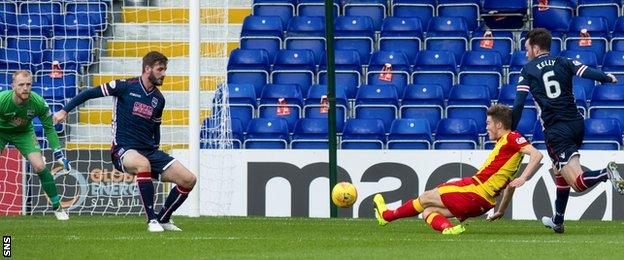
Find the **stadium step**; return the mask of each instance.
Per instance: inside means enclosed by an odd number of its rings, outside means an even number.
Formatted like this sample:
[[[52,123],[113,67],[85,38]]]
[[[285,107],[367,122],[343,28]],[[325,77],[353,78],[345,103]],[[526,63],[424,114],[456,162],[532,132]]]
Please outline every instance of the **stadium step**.
[[[187,109],[189,104],[189,93],[185,91],[163,91],[162,94],[164,95],[166,102],[166,109]],[[113,97],[105,97],[103,98],[93,99],[85,102],[85,108],[92,109],[112,109],[114,105],[113,104]],[[212,103],[212,99],[214,95],[214,91],[204,91],[200,93],[200,107],[206,108],[210,108]]]
[[[141,75],[141,69],[142,59],[139,57],[101,57],[99,65],[99,74],[128,74]],[[222,76],[226,74],[227,62],[227,58],[201,58],[200,71],[203,76],[213,75]],[[187,74],[189,73],[189,62],[188,58],[183,58],[176,57],[169,59],[168,68],[168,73],[176,75]]]
[[[201,7],[213,7],[217,6],[220,7],[228,6],[232,7],[233,6],[241,7],[248,6],[246,7],[252,6],[253,0],[230,0],[226,1],[218,0],[199,0]],[[189,1],[171,0],[151,0],[150,3],[152,6],[167,7],[189,7]]]
[[[154,41],[188,41],[189,37],[189,26],[186,24],[147,24],[125,23],[118,23],[113,25],[114,39],[121,41],[151,40]],[[242,26],[241,24],[231,24],[227,25],[221,24],[203,24],[200,29],[201,33],[201,37],[203,41],[218,41],[222,42],[226,40],[229,42],[238,42]]]
[[[76,142],[70,141],[65,144],[66,149],[83,150],[110,150],[111,146],[111,140],[108,140],[108,142],[101,143],[81,142]],[[188,149],[188,144],[184,143],[183,144],[179,143],[175,143],[169,144],[162,142],[161,141],[160,150],[166,151],[174,149]]]
[[[169,58],[174,57],[189,57],[189,42],[188,41],[124,41],[112,40],[108,42],[108,47],[107,51],[109,57],[142,57],[147,53],[151,51],[159,51]],[[238,42],[234,41],[235,42],[201,42],[201,56],[206,57],[215,57],[213,58],[227,57],[232,50],[238,47]]]
[[[111,125],[94,124],[92,125],[70,125],[68,131],[70,134],[73,143],[108,143],[110,145],[112,138],[112,134]],[[169,144],[188,143],[188,126],[177,126],[163,125],[161,128],[161,142],[165,144]]]
[[[113,113],[111,109],[97,109],[81,108],[78,112],[79,124],[110,124],[112,121],[112,115]],[[164,109],[162,117],[162,125],[184,125],[188,124],[189,112],[185,109]],[[200,112],[200,121],[207,117],[210,113],[210,109],[205,109]]]
[[[188,8],[170,7],[123,7],[122,10],[124,23],[188,23],[189,19],[189,15]],[[230,23],[241,23],[245,17],[251,14],[251,9],[248,7],[244,7],[240,8],[201,8],[201,23],[221,23],[225,22]],[[225,20],[227,16],[227,21]]]
[[[163,85],[158,88],[162,91],[189,91],[189,77],[186,75],[167,75]],[[97,74],[92,76],[91,81],[91,86],[98,86],[105,83],[115,80],[120,79],[125,79],[133,77],[136,77],[140,74],[132,75],[128,75],[124,74],[114,75]],[[217,85],[225,82],[225,77],[219,76],[202,76],[200,79],[200,89],[203,91],[214,91]],[[169,102],[169,99],[166,100]]]

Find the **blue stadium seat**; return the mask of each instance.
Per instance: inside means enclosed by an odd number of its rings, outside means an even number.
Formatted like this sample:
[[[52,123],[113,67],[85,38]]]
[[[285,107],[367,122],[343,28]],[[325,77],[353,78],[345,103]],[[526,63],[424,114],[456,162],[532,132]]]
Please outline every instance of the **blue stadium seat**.
[[[452,88],[449,97],[448,104],[446,108],[446,116],[449,118],[462,118],[473,119],[477,126],[477,130],[480,135],[486,135],[486,111],[491,104],[489,91],[487,86],[481,85],[457,85]]]
[[[362,119],[379,119],[383,121],[385,130],[390,130],[390,127],[393,120],[397,118],[399,105],[398,102],[398,97],[395,86],[391,85],[363,85],[358,90],[355,102],[354,110],[355,118]]]
[[[534,104],[533,98],[531,94],[529,93],[525,102],[525,106],[521,118],[519,122],[516,130],[523,134],[527,136],[531,136],[535,123],[537,120],[537,110]],[[502,86],[499,95],[498,100],[498,104],[505,105],[511,107],[514,105],[515,97],[517,92],[515,84],[507,84]]]
[[[229,98],[229,103],[230,113],[231,117],[240,120],[241,124],[246,127],[251,119],[254,118],[255,110],[257,107],[256,95],[254,86],[251,84],[228,84]]]
[[[282,31],[286,30],[286,26],[288,22],[295,14],[295,10],[296,0],[253,0],[252,9],[252,16],[276,16],[280,18],[282,27]]]
[[[295,122],[302,117],[303,97],[299,85],[293,84],[268,84],[263,87],[263,89],[258,108],[259,118],[284,118],[288,123],[291,133],[294,128]]]
[[[373,27],[375,31],[381,31],[381,26],[383,21],[386,16],[387,10],[387,0],[342,0],[343,8],[343,12],[345,16],[364,16],[371,17],[373,22]]]
[[[608,51],[604,56],[602,67],[602,71],[612,74],[618,78],[618,82],[624,82],[624,51]]]
[[[622,145],[622,135],[620,123],[618,120],[611,118],[607,118],[603,119],[585,119],[585,133],[583,143],[580,148],[584,150],[619,150]]]
[[[316,65],[313,52],[309,50],[280,50],[276,55],[272,73],[271,74],[272,83],[279,84],[298,84],[301,88],[302,93],[306,93],[311,85],[315,83]]]
[[[418,53],[414,63],[414,67],[412,75],[412,80],[413,84],[425,84],[423,85],[438,84],[443,88],[445,98],[447,98],[451,88],[455,83],[456,67],[456,60],[452,52],[444,51],[422,51]]]
[[[295,123],[295,125],[291,143],[290,144],[291,149],[328,149],[328,122],[326,119],[316,118],[302,118]]]
[[[619,17],[616,21],[614,27],[611,40],[610,41],[610,50],[617,51],[624,51],[624,17]]]
[[[47,42],[46,38],[42,37],[6,37],[6,48],[21,51],[25,51],[29,52],[30,56],[30,60],[32,64],[37,65],[42,63],[43,56],[43,52],[47,47]]]
[[[2,1],[4,2],[0,2],[0,21],[4,24],[16,24],[17,18],[16,18],[18,11],[18,7],[16,2]]]
[[[520,74],[520,72],[523,66],[528,63],[528,60],[526,56],[526,51],[517,51],[512,54],[510,62],[509,70],[507,78],[507,84],[516,84],[520,81],[518,81]]]
[[[287,149],[289,138],[289,130],[287,121],[282,118],[253,118],[250,122],[247,128],[245,138],[243,145],[243,149]]]
[[[528,1],[524,0],[508,0],[504,1],[496,0],[484,0],[482,6],[481,18],[482,18],[485,25],[492,29],[520,29],[524,27],[524,20],[528,11]]]
[[[93,47],[93,39],[89,37],[54,37],[52,40],[52,49],[59,51],[64,51],[69,60],[74,61],[82,65],[90,65],[93,61],[93,57],[92,53]]]
[[[579,111],[582,115],[584,117],[586,117],[587,113],[587,107],[588,109],[587,102],[587,98],[586,91],[584,87],[580,85],[574,85],[573,83],[573,94],[575,98],[575,102]],[[593,88],[592,86],[592,90],[593,92]]]
[[[490,51],[467,51],[462,58],[462,64],[458,76],[459,80],[459,84],[470,85],[483,85],[487,86],[490,94],[489,99],[496,99],[498,96],[498,91],[503,79],[501,58],[498,52]]]
[[[366,64],[369,60],[370,56],[373,52],[375,35],[374,34],[374,28],[373,21],[370,17],[362,16],[338,16],[335,21],[335,50],[342,50],[349,49],[358,51],[360,58],[360,64]]]
[[[218,129],[219,125],[215,125],[215,121],[211,120],[210,121],[210,116],[204,120],[200,133],[200,149],[210,149],[229,148],[227,147],[219,147],[219,144],[209,142],[211,135],[212,129]],[[231,130],[232,138],[228,141],[232,141],[232,148],[236,149],[240,149],[242,146],[244,128],[242,122],[236,118],[232,118],[231,123]]]
[[[598,66],[597,58],[594,52],[590,51],[577,51],[567,50],[560,53],[560,57],[561,56],[574,60],[576,60],[586,65],[594,68]],[[585,90],[587,96],[591,96],[591,90],[595,87],[595,83],[592,79],[587,79],[576,76],[573,79],[573,85],[577,85],[582,86]]]
[[[614,29],[614,24],[620,13],[620,9],[622,2],[619,0],[578,0],[578,5],[576,11],[578,16],[585,17],[604,17],[608,21],[609,29],[610,30]]]
[[[385,133],[384,123],[378,119],[348,119],[345,125],[342,138],[340,145],[340,149],[384,149]]]
[[[39,117],[34,117],[32,121],[34,130],[37,137],[44,137],[44,133],[43,126],[41,122]],[[51,103],[51,101],[47,101],[50,108],[52,112],[53,113],[60,110],[62,108],[62,104],[58,103]],[[56,124],[54,127],[57,133],[57,134],[62,135],[63,131],[64,133],[64,128],[65,124]],[[47,146],[47,141],[46,143],[44,139],[44,142],[40,142],[42,149],[49,148],[49,146]],[[41,141],[39,138],[38,139]]]
[[[436,8],[436,12],[438,16],[447,17],[463,17],[466,21],[469,30],[472,31],[476,30],[479,26],[481,18],[480,17],[480,8],[481,0],[437,0],[438,4]]]
[[[602,61],[604,53],[608,50],[609,26],[607,20],[601,17],[574,17],[570,25],[569,31],[565,40],[566,50],[584,50],[591,51],[595,53],[598,61]],[[585,29],[590,37],[583,37],[582,33]],[[587,40],[591,40],[591,42],[587,42]]]
[[[325,20],[321,17],[313,17],[297,16],[292,18],[289,22],[285,40],[285,45],[286,49],[307,49],[312,51],[315,55],[315,61],[320,63],[320,60],[323,56],[325,52]]]
[[[515,99],[515,98],[517,91],[517,85],[515,84],[506,84],[502,86],[501,87],[497,103],[500,104],[508,106],[513,106]],[[525,101],[525,108],[528,106],[534,106],[534,101],[531,93],[529,92]]]
[[[436,131],[435,140],[432,147],[437,150],[443,150],[448,149],[452,150],[463,149],[477,149],[479,145],[479,135],[478,135],[476,122],[472,119],[462,118],[445,118],[438,123]]]
[[[65,96],[64,92],[65,90],[66,89],[62,86],[50,86],[42,85],[41,82],[33,82],[32,87],[32,92],[36,93],[43,97],[43,98],[47,100],[51,100],[55,102],[61,102],[64,100]]]
[[[269,82],[269,78],[270,64],[267,51],[260,49],[252,49],[246,50],[238,49],[234,49],[230,54],[228,62],[227,73],[227,77],[228,83],[239,83],[244,84],[249,83],[255,86],[256,96],[260,96],[263,86]]]
[[[19,50],[8,48],[0,48],[0,70],[6,71],[23,70],[32,70],[31,63],[31,53],[27,50]]]
[[[428,25],[431,18],[435,16],[435,6],[437,5],[436,0],[392,0],[392,12],[394,17],[398,17],[419,18],[424,28]]]
[[[19,5],[19,9],[21,14],[29,14],[32,16],[42,16],[46,17],[49,22],[53,22],[57,19],[55,18],[64,14],[61,2],[53,1],[29,1],[27,2],[21,2]]]
[[[297,16],[316,16],[325,17],[325,11],[324,0],[298,0],[297,11]],[[334,17],[339,16],[341,8],[340,7],[340,0],[333,0],[334,12]]]
[[[406,56],[401,51],[379,51],[372,54],[369,64],[367,75],[367,84],[374,85],[383,85],[390,84],[395,86],[398,93],[402,94],[409,81],[411,69],[410,68],[410,63]],[[391,71],[385,71],[385,64],[391,64]]]
[[[323,96],[327,96],[327,85],[313,85],[309,89],[303,110],[305,118],[319,118],[327,121],[329,105],[323,104]],[[345,88],[341,85],[336,84],[336,88],[335,92],[336,96],[336,124],[337,132],[342,132],[348,113],[348,103]]]
[[[80,74],[76,71],[68,71],[70,70],[61,71],[62,74],[51,74],[52,71],[46,70],[41,70],[36,72],[34,79],[45,88],[50,88],[61,89],[56,96],[49,98],[56,100],[60,100],[72,98],[76,95],[79,84],[79,80]]]
[[[471,51],[495,51],[499,53],[501,57],[502,65],[509,65],[511,55],[515,45],[514,37],[511,31],[495,31],[485,30],[484,31],[482,27],[480,30],[474,32],[473,36],[470,40]]]
[[[55,36],[94,37],[96,36],[96,32],[94,28],[89,24],[88,16],[83,16],[72,14],[68,14],[66,15],[57,17],[54,23],[53,32]]]
[[[465,19],[462,17],[435,17],[430,20],[428,27],[427,37],[425,40],[425,50],[450,51],[455,55],[456,63],[460,63],[462,55],[468,48],[468,28]]]
[[[423,31],[421,23],[418,18],[389,17],[384,20],[381,30],[381,33],[378,42],[379,50],[384,51],[402,51],[407,57],[409,61],[413,61],[417,53],[421,48],[421,40],[423,36]]]
[[[12,84],[12,80],[13,74],[12,72],[5,71],[1,71],[3,72],[0,72],[0,85],[10,85]]]
[[[574,15],[575,5],[572,1],[566,0],[549,0],[546,5],[541,5],[539,0],[533,0],[532,8],[533,20],[532,28],[543,28],[557,32],[567,32],[569,27],[569,23]]]
[[[83,25],[87,25],[93,30],[98,32],[102,32],[106,30],[108,25],[108,15],[112,5],[108,5],[105,1],[75,1],[73,2],[67,2],[65,6],[66,13],[69,17],[71,15],[75,16],[78,22]]]
[[[46,100],[50,109],[51,112],[54,113],[59,111],[64,107],[64,103],[62,102],[58,102],[51,100]],[[53,127],[56,129],[56,132],[61,135],[65,128],[65,124],[57,124]],[[36,118],[33,118],[33,125],[35,125],[35,128],[40,127],[43,131],[43,127],[38,117],[34,117]],[[39,83],[34,82],[34,85],[37,85]],[[42,137],[42,134],[38,136]]]
[[[70,70],[83,72],[81,67],[77,59],[76,52],[72,51],[68,51],[61,49],[60,50],[56,49],[48,49],[43,51],[43,62],[41,65],[33,69],[37,70],[41,69],[46,70],[53,70],[52,66],[53,62],[58,61],[61,69],[64,70]]]
[[[560,53],[563,49],[563,41],[565,34],[561,32],[551,32],[552,36],[551,47],[550,53],[555,56],[560,54]],[[520,50],[526,51],[525,47],[526,37],[528,31],[523,31],[520,35],[520,41],[517,49]]]
[[[7,36],[40,36],[48,38],[52,37],[52,23],[47,17],[43,15],[29,14],[20,14],[16,16],[16,24],[6,24]]]
[[[354,99],[362,80],[362,71],[359,54],[356,50],[335,50],[335,54],[334,58],[335,62],[335,74],[336,86],[340,85],[344,87],[348,98],[350,99]],[[326,59],[327,58],[323,57],[319,66],[318,79],[319,84],[328,84],[327,80]]]
[[[617,119],[620,123],[624,122],[624,85],[618,85],[606,84],[604,85],[599,85],[594,88],[588,111],[589,118],[612,118]],[[624,132],[624,127],[621,131]]]
[[[248,16],[244,19],[241,32],[240,43],[241,49],[262,49],[266,50],[270,61],[273,61],[277,52],[282,48],[283,28],[281,20],[275,16]]]
[[[405,118],[424,119],[428,121],[431,129],[435,129],[439,121],[443,118],[444,112],[444,92],[441,86],[433,84],[429,85],[408,85],[405,89],[402,99],[400,110],[400,117]]]
[[[430,149],[433,141],[430,127],[428,121],[424,119],[395,119],[392,123],[387,143],[388,149]]]
[[[533,129],[533,133],[531,137],[531,143],[536,149],[543,150],[547,150],[546,144],[545,143],[545,139],[543,131],[543,128],[540,122],[541,121],[537,121]]]

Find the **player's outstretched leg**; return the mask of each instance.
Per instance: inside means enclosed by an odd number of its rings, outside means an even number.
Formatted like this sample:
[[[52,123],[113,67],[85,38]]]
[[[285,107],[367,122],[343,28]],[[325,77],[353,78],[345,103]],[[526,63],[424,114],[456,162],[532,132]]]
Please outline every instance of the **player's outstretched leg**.
[[[402,205],[398,208],[394,210],[388,210],[382,195],[380,194],[376,194],[373,199],[375,207],[374,209],[377,220],[379,225],[383,226],[390,222],[400,218],[403,218],[416,216],[421,213],[424,209],[420,202],[419,198],[409,200]]]
[[[183,231],[179,227],[178,228],[170,218],[173,212],[179,208],[184,202],[187,199],[188,195],[195,185],[196,181],[196,177],[178,161],[174,161],[170,167],[163,173],[163,181],[167,181],[175,183],[176,185],[171,191],[157,217],[161,225],[165,230],[172,231]]]
[[[465,231],[465,227],[462,225],[454,225],[440,212],[448,211],[448,210],[432,207],[425,209],[423,213],[424,219],[429,226],[433,229],[445,235],[456,235],[461,234]]]
[[[618,165],[614,162],[609,162],[607,168],[608,178],[611,182],[614,188],[618,193],[623,194],[624,194],[624,180],[621,176],[617,168]]]
[[[40,153],[31,153],[28,155],[28,159],[33,169],[39,177],[42,188],[50,200],[54,211],[55,217],[59,220],[64,221],[69,219],[69,216],[65,210],[61,206],[60,200],[54,179],[49,169],[46,167],[42,157]]]

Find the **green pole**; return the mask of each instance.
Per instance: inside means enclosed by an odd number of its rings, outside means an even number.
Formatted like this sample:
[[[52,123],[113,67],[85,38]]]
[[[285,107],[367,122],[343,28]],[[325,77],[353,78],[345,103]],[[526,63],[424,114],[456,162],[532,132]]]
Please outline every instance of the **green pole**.
[[[335,71],[334,48],[334,21],[333,10],[334,8],[332,0],[325,0],[325,9],[326,47],[327,81],[327,87],[328,91],[327,96],[329,104],[328,119],[328,130],[329,152],[329,189],[330,211],[330,217],[333,218],[337,217],[337,207],[331,201],[331,191],[337,182],[337,150],[336,127],[336,106],[335,83]]]

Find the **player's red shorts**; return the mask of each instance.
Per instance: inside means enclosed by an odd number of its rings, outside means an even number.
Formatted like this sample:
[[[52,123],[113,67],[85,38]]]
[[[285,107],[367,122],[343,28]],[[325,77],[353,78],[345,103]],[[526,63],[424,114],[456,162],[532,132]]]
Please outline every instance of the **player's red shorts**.
[[[478,182],[469,177],[456,181],[444,183],[438,186],[438,191],[445,206],[459,221],[463,221],[470,217],[474,217],[482,215],[495,206],[496,200],[480,187]]]

